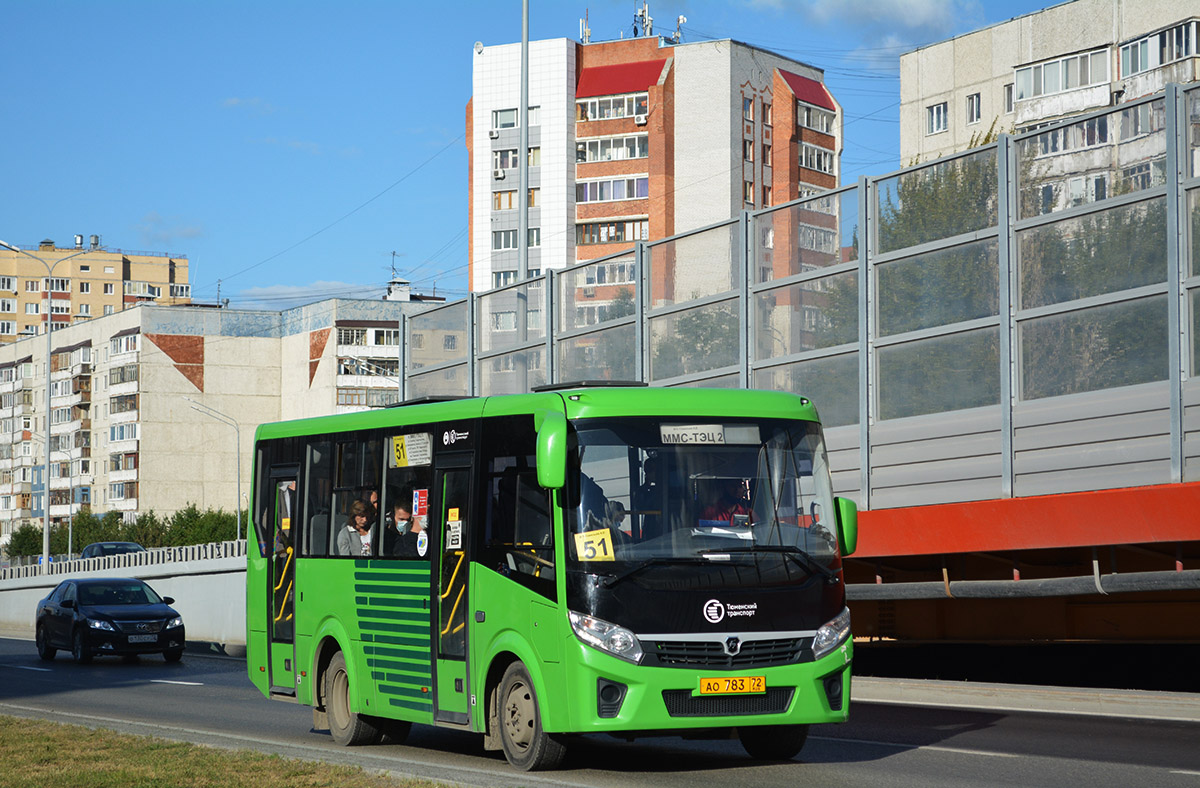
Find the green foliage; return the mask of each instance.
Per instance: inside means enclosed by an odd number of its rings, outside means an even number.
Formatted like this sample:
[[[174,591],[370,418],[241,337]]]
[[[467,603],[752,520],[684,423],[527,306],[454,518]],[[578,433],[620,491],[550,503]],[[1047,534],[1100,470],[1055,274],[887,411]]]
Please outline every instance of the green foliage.
[[[657,380],[719,368],[737,363],[739,336],[736,308],[728,303],[707,306],[680,313],[667,321],[668,331],[665,336],[654,338],[652,378]]]
[[[126,541],[135,542],[147,548],[190,545],[232,540],[236,538],[236,519],[233,514],[220,510],[207,509],[202,511],[192,503],[168,517],[162,519],[153,512],[140,513],[133,523],[123,523],[120,512],[110,511],[98,518],[86,505],[73,518],[70,537],[66,523],[51,525],[50,552],[54,555],[68,553],[68,538],[75,553],[92,542],[113,541]],[[24,524],[14,531],[7,550],[11,557],[42,555],[42,530],[40,525]]]

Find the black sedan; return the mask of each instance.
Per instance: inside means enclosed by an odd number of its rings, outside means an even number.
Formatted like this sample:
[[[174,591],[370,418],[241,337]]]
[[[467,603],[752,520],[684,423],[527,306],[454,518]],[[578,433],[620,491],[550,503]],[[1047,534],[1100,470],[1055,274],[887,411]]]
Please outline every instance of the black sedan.
[[[174,600],[170,597],[161,597],[142,580],[127,578],[65,579],[49,596],[38,602],[36,618],[36,642],[39,655],[45,660],[52,660],[59,648],[70,650],[76,662],[87,663],[97,654],[130,655],[161,652],[168,663],[181,660],[185,642],[185,632],[181,615],[169,606]]]

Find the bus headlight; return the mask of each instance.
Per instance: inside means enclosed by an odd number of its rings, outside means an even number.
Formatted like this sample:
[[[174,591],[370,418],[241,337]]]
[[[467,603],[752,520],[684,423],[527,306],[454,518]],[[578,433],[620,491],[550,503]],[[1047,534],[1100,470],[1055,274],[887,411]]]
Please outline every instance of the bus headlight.
[[[814,658],[818,660],[835,649],[845,641],[850,635],[851,616],[848,606],[837,616],[819,628],[813,642],[813,648]]]
[[[630,630],[602,620],[569,610],[569,619],[573,630],[578,638],[585,643],[605,652],[634,663],[639,663],[643,655],[640,644],[635,636]]]

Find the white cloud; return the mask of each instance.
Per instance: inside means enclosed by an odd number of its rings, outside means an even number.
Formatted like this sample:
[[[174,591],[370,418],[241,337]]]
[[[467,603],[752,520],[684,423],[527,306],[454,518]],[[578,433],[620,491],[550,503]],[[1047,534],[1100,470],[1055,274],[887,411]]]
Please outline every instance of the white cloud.
[[[276,107],[258,97],[243,98],[241,97],[231,97],[226,99],[222,102],[222,106],[232,109],[239,109],[247,111],[253,114],[264,115],[271,114],[277,111]]]
[[[260,309],[276,311],[332,298],[361,299],[380,299],[384,293],[384,288],[378,285],[367,285],[337,281],[317,281],[302,285],[293,285],[283,284],[260,287],[248,288],[239,292],[231,303],[233,307],[244,309]]]
[[[845,28],[847,32],[855,32],[870,47],[886,39],[889,46],[913,47],[945,38],[963,30],[979,26],[983,20],[982,8],[978,0],[746,0],[751,7],[796,12],[811,16],[817,23],[827,26]]]
[[[200,238],[206,234],[201,224],[188,221],[178,216],[163,216],[155,211],[149,211],[137,226],[143,245],[149,248],[168,251],[179,241]]]

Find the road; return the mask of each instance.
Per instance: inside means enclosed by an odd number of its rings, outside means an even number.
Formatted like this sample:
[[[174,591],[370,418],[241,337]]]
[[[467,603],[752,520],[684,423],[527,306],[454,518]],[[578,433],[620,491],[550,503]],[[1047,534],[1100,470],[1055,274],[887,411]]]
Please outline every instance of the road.
[[[31,641],[0,638],[0,714],[41,718],[231,748],[245,748],[475,786],[565,786],[595,788],[695,788],[696,782],[742,788],[792,788],[800,784],[823,786],[1087,786],[1091,788],[1144,785],[1200,787],[1200,722],[1141,719],[882,703],[853,703],[850,724],[814,727],[805,750],[791,763],[766,763],[749,760],[736,741],[690,742],[675,738],[647,739],[628,744],[606,737],[587,737],[574,742],[564,769],[551,773],[523,774],[510,769],[499,754],[482,752],[479,736],[416,726],[406,744],[353,748],[336,747],[327,733],[312,730],[309,709],[265,699],[247,681],[243,660],[187,654],[182,663],[172,665],[153,655],[131,662],[105,656],[86,666],[75,665],[65,653],[49,664],[38,659]]]

